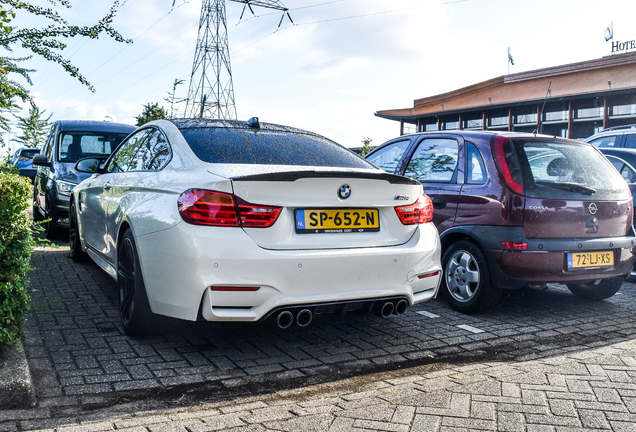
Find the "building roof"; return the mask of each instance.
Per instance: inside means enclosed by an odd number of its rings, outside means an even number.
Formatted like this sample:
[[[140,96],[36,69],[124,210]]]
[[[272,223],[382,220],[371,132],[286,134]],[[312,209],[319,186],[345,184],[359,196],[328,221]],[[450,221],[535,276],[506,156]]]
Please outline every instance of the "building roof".
[[[480,108],[520,104],[543,101],[546,97],[549,85],[552,92],[547,102],[563,97],[602,93],[610,94],[636,88],[636,52],[631,53],[608,56],[600,59],[507,75],[496,78],[446,93],[415,100],[413,108],[396,109],[379,111],[374,114],[379,117],[396,120],[455,113]],[[611,80],[611,87],[607,82]]]

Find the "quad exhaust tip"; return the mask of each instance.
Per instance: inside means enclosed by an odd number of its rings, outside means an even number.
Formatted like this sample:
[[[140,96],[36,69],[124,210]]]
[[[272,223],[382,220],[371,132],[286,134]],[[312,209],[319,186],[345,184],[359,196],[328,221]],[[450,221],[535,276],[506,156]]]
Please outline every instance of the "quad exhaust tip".
[[[281,311],[276,318],[276,324],[277,324],[279,328],[284,329],[288,328],[293,324],[294,320],[293,314],[289,311]]]
[[[298,313],[296,317],[296,322],[299,327],[305,327],[309,325],[312,321],[313,317],[313,313],[308,309],[303,309],[298,312]]]
[[[400,315],[404,313],[408,307],[409,306],[408,302],[404,299],[402,299],[397,302],[395,306],[395,313],[396,315]]]
[[[382,306],[380,310],[380,313],[381,317],[386,318],[393,314],[393,313],[395,309],[395,305],[391,302],[385,302]]]

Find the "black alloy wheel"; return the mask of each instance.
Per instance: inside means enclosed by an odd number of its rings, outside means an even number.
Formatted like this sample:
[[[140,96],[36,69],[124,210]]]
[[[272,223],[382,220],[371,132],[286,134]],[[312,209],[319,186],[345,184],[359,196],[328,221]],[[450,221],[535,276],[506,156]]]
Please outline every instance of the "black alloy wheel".
[[[151,311],[148,300],[142,275],[134,238],[131,229],[127,229],[117,247],[117,285],[120,304],[119,309],[122,325],[125,333],[131,336],[141,336],[149,333],[153,325],[154,315]]]

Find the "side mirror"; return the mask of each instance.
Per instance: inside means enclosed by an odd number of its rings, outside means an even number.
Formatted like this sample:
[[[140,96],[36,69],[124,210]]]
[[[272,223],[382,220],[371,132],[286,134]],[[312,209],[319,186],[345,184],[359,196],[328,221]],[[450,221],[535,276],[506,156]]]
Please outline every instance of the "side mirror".
[[[93,174],[99,172],[100,166],[104,159],[88,157],[90,158],[79,159],[75,165],[75,170],[81,172]]]
[[[51,166],[51,162],[49,162],[46,156],[41,154],[39,154],[34,156],[32,162],[34,166],[44,166],[49,167]]]

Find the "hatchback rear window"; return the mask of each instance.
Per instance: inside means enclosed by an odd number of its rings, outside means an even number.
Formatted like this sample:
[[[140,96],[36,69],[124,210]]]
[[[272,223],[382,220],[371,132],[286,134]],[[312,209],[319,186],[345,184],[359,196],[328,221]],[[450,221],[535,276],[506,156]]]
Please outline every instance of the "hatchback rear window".
[[[318,136],[284,131],[259,130],[228,128],[182,128],[181,132],[190,147],[197,157],[207,163],[315,166],[351,168],[373,168],[373,166],[346,149],[328,140]]]
[[[512,139],[519,163],[523,180],[523,185],[526,196],[535,198],[568,199],[576,199],[580,200],[597,199],[611,200],[616,199],[629,199],[629,194],[625,182],[608,161],[593,147],[587,144],[571,143],[563,141],[529,140]]]

